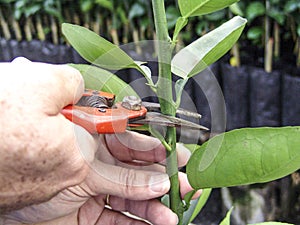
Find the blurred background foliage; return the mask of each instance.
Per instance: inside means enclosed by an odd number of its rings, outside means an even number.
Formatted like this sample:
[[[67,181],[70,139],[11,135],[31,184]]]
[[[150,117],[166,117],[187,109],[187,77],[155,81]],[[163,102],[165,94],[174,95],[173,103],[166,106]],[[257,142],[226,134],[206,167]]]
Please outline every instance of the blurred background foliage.
[[[124,1],[114,0],[78,0],[74,1],[66,0],[0,0],[0,36],[6,39],[27,40],[37,39],[42,41],[46,40],[56,44],[65,43],[60,27],[62,22],[74,23],[87,27],[116,44],[125,44],[129,42],[155,38],[151,5],[151,0],[128,0]],[[207,15],[193,18],[181,34],[179,38],[179,44],[183,46],[221,24],[234,15],[240,15],[248,19],[248,25],[239,43],[232,52],[233,56],[230,63],[234,66],[239,66],[243,57],[247,58],[249,52],[257,54],[253,63],[265,63],[265,70],[272,70],[272,61],[280,60],[287,61],[300,68],[300,0],[259,0],[255,1],[241,0],[240,2],[226,9]],[[165,0],[168,24],[171,33],[175,25],[176,20],[180,14],[176,0]],[[249,51],[249,47],[255,49]],[[251,62],[251,57],[247,62]]]

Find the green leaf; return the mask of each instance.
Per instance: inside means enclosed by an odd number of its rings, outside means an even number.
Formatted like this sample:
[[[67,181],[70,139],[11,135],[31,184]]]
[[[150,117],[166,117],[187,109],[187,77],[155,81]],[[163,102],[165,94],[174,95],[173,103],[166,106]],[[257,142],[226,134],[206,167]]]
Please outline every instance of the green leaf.
[[[196,25],[194,29],[195,29],[196,34],[200,36],[201,35],[207,31],[208,29],[209,24],[208,21],[202,20],[200,21],[196,24]]]
[[[25,9],[25,16],[28,17],[37,13],[41,8],[41,6],[39,5],[31,5],[26,8]]]
[[[187,25],[188,21],[188,19],[181,17],[179,17],[176,22],[175,28],[173,36],[173,39],[172,39],[175,43],[177,40],[178,35],[183,28]]]
[[[116,95],[116,101],[122,101],[125,95],[126,96],[132,96],[130,95],[138,96],[136,92],[129,85],[119,78],[114,74],[106,70],[94,66],[83,64],[70,64],[70,65],[78,70],[79,70],[83,77],[85,83],[85,87],[90,89],[97,90],[101,90],[107,92],[112,93]]]
[[[298,0],[290,0],[289,2],[288,0],[284,6],[284,12],[286,13],[290,13],[296,11],[299,7],[300,9],[300,2],[299,4]]]
[[[255,40],[259,39],[262,35],[263,33],[263,29],[261,27],[253,26],[255,27],[251,27],[248,31],[247,34],[247,38],[251,40]]]
[[[194,16],[198,16],[207,14],[225,8],[238,1],[239,0],[178,0],[179,8],[182,16],[186,18]]]
[[[249,22],[249,23],[257,17],[261,16],[265,14],[265,7],[263,3],[261,2],[255,1],[257,2],[251,2],[248,6],[246,10],[246,16]]]
[[[89,12],[93,7],[93,2],[90,0],[87,0],[79,2],[81,3],[80,6],[81,10],[85,13]]]
[[[96,3],[101,6],[111,11],[113,11],[114,7],[113,6],[113,2],[109,0],[96,0]]]
[[[169,201],[169,194],[164,194],[166,195],[162,196],[160,200],[162,204],[163,204],[169,208],[170,208]]]
[[[194,207],[192,215],[190,216],[189,223],[191,223],[196,217],[200,212],[205,205],[209,198],[212,190],[211,188],[207,188],[209,189],[204,189],[203,188],[202,193]]]
[[[191,200],[190,203],[188,210],[184,212],[182,221],[182,225],[189,225],[190,223],[190,219],[195,208],[197,204],[199,199],[194,199],[196,200]]]
[[[129,12],[129,16],[128,16],[130,20],[134,18],[139,17],[145,14],[145,10],[143,6],[140,4],[138,3],[134,3]]]
[[[19,9],[15,9],[14,12],[14,18],[17,20],[19,20],[22,15],[22,11]]]
[[[218,60],[221,57],[235,44],[242,32],[246,24],[246,20],[238,16],[236,16],[229,21],[217,28],[203,36],[189,45],[181,50],[176,54],[172,60],[171,64],[173,73],[183,78],[190,77],[194,76],[202,71],[211,64]]]
[[[168,29],[169,29],[173,28],[176,24],[177,20],[180,16],[180,14],[178,10],[175,6],[171,5],[167,7],[166,12],[166,16],[168,25]]]
[[[284,25],[285,20],[285,16],[282,12],[275,8],[271,8],[267,13],[267,15],[274,19],[276,21],[281,25]]]
[[[176,107],[179,107],[181,99],[182,93],[184,89],[184,87],[186,84],[188,80],[189,79],[180,79],[176,81],[175,85],[176,101]]]
[[[235,3],[231,5],[230,4],[229,8],[231,12],[235,15],[244,16],[244,14],[238,3]]]
[[[134,68],[141,72],[146,78],[150,85],[154,86],[152,81],[149,77],[149,74],[146,74],[143,68],[142,68],[127,54],[120,48],[112,43],[101,37],[95,33],[84,27],[66,23],[62,23],[62,31],[65,36],[70,43],[75,49],[84,59],[93,64],[106,69],[113,70],[118,70],[128,68]]]
[[[198,149],[194,152],[189,161],[186,169],[189,181],[192,187],[196,189],[205,188],[211,188],[233,186],[268,182],[285,176],[295,171],[300,168],[300,126],[296,127],[268,128],[269,127],[260,128],[247,128],[235,130],[216,136],[205,143]]]
[[[123,24],[127,24],[129,22],[129,18],[128,20],[126,12],[122,6],[118,6],[117,10],[116,11],[117,15],[119,16],[121,21]]]
[[[70,43],[81,56],[89,62],[104,68],[112,70],[117,70],[125,68],[133,68],[137,67],[137,66],[131,57],[128,56],[125,52],[115,45],[86,28],[76,25],[66,23],[62,23],[62,31],[65,36]]]
[[[225,218],[224,218],[220,224],[221,225],[230,225],[230,219],[231,213],[233,209],[232,207],[227,213]]]
[[[61,3],[57,2],[54,0],[45,0],[44,2],[43,0],[43,5],[42,7],[45,12],[57,18],[58,18],[60,24],[64,20],[63,16],[61,12]]]

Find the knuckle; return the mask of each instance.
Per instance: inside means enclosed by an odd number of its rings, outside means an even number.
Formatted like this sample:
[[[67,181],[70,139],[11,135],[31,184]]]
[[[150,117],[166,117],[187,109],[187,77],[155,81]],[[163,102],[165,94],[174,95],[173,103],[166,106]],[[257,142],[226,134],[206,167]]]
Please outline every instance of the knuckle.
[[[147,178],[147,176],[139,176],[136,170],[123,168],[120,173],[120,179],[118,179],[122,182],[123,188],[123,195],[128,197],[135,198],[135,199],[139,197],[139,193],[146,190],[143,189],[148,186],[147,183],[144,178]]]

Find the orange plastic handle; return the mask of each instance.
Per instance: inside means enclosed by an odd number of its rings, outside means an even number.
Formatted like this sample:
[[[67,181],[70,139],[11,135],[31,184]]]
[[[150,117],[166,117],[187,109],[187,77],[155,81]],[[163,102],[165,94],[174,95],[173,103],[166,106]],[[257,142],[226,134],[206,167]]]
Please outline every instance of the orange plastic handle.
[[[121,103],[116,103],[113,108],[105,109],[105,112],[101,111],[97,108],[72,105],[67,106],[62,110],[62,114],[68,119],[74,123],[81,126],[91,133],[98,133],[102,134],[113,133],[120,133],[125,132],[128,124],[128,120],[131,119],[143,117],[147,114],[147,109],[144,107],[137,111],[125,109],[125,108],[121,106]]]
[[[96,95],[102,96],[108,99],[114,99],[115,97],[115,95],[111,93],[101,91],[89,89],[85,89],[84,94],[83,92],[83,96],[87,96]]]

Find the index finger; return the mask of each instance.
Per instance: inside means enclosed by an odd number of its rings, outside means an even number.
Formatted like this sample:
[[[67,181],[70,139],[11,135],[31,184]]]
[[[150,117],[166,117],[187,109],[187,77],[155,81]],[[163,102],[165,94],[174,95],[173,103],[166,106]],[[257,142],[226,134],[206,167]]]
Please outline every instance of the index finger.
[[[111,154],[119,160],[125,162],[131,162],[135,160],[154,163],[157,162],[164,164],[166,163],[166,150],[159,140],[155,138],[134,132],[127,132],[120,134],[106,135],[105,137],[108,148]],[[177,151],[178,165],[180,167],[185,165],[189,159],[191,155],[189,150],[177,144],[176,151]]]
[[[126,161],[141,160],[148,162],[159,162],[163,161],[166,157],[166,151],[165,149],[158,139],[148,136],[144,135],[134,132],[128,132],[119,134],[115,134],[105,135],[106,143],[111,154],[118,159],[122,161]]]
[[[64,107],[71,104],[75,104],[81,97],[84,91],[84,84],[83,79],[79,71],[67,65],[59,65],[43,64],[44,69],[49,73],[44,75],[49,77],[48,78],[46,86],[48,87],[46,96],[45,102],[41,102],[44,108],[43,111],[48,115],[56,115],[61,112]],[[41,92],[40,94],[42,97],[43,95]],[[44,91],[41,89],[40,87],[40,91]],[[45,105],[48,106],[46,109]]]

